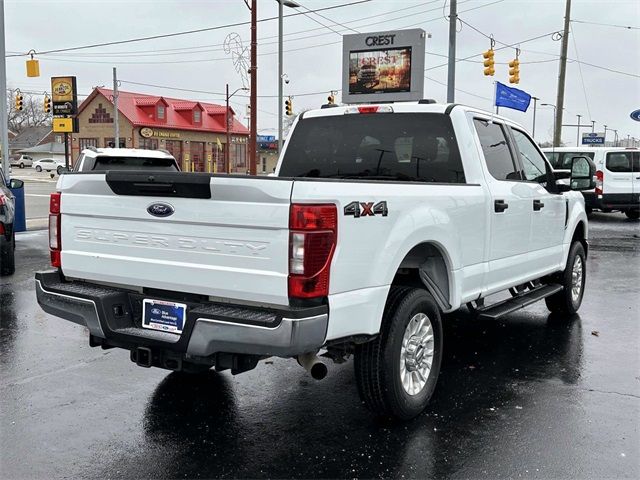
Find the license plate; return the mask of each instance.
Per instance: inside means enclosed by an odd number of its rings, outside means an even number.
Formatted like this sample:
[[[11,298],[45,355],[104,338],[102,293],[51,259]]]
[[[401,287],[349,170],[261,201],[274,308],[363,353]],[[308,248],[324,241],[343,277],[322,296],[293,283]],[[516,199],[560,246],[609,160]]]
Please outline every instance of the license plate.
[[[184,327],[186,308],[186,304],[157,300],[143,299],[143,311],[142,326],[145,328],[163,331],[177,334],[181,334]]]

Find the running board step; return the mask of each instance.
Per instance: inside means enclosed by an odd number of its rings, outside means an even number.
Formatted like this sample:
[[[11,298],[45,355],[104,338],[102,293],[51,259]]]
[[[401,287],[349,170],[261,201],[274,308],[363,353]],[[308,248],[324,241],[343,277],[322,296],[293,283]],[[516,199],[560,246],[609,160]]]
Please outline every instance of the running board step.
[[[476,310],[479,319],[490,319],[494,320],[511,313],[536,302],[544,298],[554,294],[562,290],[563,286],[556,284],[551,284],[540,287],[517,296]]]

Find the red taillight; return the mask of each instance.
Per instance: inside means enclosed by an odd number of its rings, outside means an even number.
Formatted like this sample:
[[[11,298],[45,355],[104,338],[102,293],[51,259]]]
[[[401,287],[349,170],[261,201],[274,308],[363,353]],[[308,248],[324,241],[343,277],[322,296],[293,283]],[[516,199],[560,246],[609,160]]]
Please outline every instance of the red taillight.
[[[330,264],[337,241],[337,207],[333,204],[292,204],[290,212],[290,224],[289,276],[288,281],[289,297],[300,298],[313,298],[327,296],[329,292]]]
[[[598,170],[596,173],[596,179],[595,194],[598,195],[602,195],[603,193],[603,171]]]
[[[61,192],[53,192],[50,197],[49,231],[49,243],[51,259],[51,265],[54,267],[61,267],[61,228],[60,224],[61,220],[60,208],[61,196]]]

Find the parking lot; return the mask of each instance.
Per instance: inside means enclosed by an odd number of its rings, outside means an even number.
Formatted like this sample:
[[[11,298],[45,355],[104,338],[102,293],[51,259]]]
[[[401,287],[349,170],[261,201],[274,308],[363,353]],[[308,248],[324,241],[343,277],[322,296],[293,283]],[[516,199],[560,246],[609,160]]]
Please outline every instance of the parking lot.
[[[594,214],[590,220],[590,248],[586,291],[580,315],[570,319],[552,318],[542,302],[497,321],[477,321],[463,311],[445,320],[443,369],[429,409],[411,423],[392,423],[373,418],[359,402],[351,362],[330,366],[326,380],[315,381],[293,361],[278,359],[261,362],[255,370],[235,377],[227,372],[193,376],[137,367],[123,350],[90,349],[86,329],[43,313],[35,299],[33,273],[48,268],[47,231],[41,230],[17,235],[16,275],[1,279],[0,396],[0,466],[3,478],[142,478],[188,478],[211,477],[252,478],[320,478],[343,477],[380,478],[640,478],[640,223],[629,221],[622,214]],[[56,185],[45,180],[28,181],[26,195],[44,195]],[[46,198],[34,196],[32,205],[31,218],[46,217]]]

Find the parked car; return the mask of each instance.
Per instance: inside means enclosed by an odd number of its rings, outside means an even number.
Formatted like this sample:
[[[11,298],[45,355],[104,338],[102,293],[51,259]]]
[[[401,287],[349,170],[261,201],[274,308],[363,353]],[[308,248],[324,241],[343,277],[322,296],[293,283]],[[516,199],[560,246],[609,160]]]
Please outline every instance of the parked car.
[[[570,185],[557,185],[549,162],[523,127],[504,117],[466,106],[411,103],[337,107],[306,112],[297,117],[273,178],[174,172],[110,171],[100,175],[63,174],[51,199],[50,247],[53,270],[36,273],[37,302],[49,313],[88,327],[90,346],[125,348],[138,366],[193,371],[213,367],[241,374],[269,356],[294,358],[318,380],[328,373],[319,353],[341,364],[353,353],[357,388],[366,406],[374,412],[406,419],[418,415],[426,406],[436,386],[443,352],[442,315],[466,306],[481,319],[497,319],[542,299],[559,320],[568,320],[581,306],[586,276],[588,223],[580,190],[593,188],[595,165],[586,157],[572,158]],[[493,293],[510,292],[510,299],[492,303]]]
[[[596,165],[596,188],[590,191],[583,191],[586,208],[588,213],[595,209],[606,213],[614,211],[621,211],[630,219],[640,219],[640,150],[636,148],[614,147],[557,147],[542,149],[553,167],[567,171],[574,156],[586,156],[592,159]]]
[[[168,151],[164,150],[130,149],[128,148],[87,148],[82,151],[75,164],[73,171],[76,172],[97,171],[118,170],[151,170],[175,172],[180,170],[176,160]]]
[[[15,260],[14,256],[15,244],[14,220],[15,218],[15,199],[10,188],[22,188],[23,184],[22,180],[12,179],[7,183],[3,170],[0,166],[0,276],[4,276],[13,274],[15,270]]]
[[[52,158],[44,158],[33,162],[33,167],[37,172],[41,172],[44,170],[48,172],[55,171],[60,174],[64,171],[65,165],[64,160],[60,160]]]
[[[18,166],[20,168],[31,167],[34,159],[30,156],[23,154],[17,154],[10,157],[10,165],[14,166]]]

